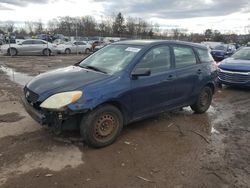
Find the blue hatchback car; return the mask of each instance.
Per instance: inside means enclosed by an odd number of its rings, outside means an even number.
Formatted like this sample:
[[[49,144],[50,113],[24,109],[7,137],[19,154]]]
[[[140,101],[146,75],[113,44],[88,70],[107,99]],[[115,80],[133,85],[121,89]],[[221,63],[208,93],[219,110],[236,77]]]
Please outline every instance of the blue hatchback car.
[[[250,47],[243,47],[240,49],[233,55],[231,57],[224,60],[220,63],[218,71],[218,79],[219,83],[227,85],[236,86],[246,87],[250,87]]]
[[[197,113],[204,113],[210,106],[215,88],[214,81],[216,77],[214,62],[207,48],[202,45],[184,42],[170,41],[151,41],[136,40],[132,41],[125,41],[114,43],[103,48],[89,56],[73,66],[59,69],[42,74],[36,77],[25,86],[24,91],[23,103],[28,113],[37,121],[41,124],[46,124],[52,128],[57,132],[62,130],[79,129],[85,143],[93,147],[104,147],[114,142],[123,128],[126,124],[146,118],[162,112],[168,110],[189,106]]]

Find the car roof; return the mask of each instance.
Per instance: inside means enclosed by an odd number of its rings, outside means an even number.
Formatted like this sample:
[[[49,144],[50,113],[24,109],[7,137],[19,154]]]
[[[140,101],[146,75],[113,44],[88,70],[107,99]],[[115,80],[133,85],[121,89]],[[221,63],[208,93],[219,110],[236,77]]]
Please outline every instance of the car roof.
[[[175,44],[186,45],[199,48],[207,49],[207,47],[205,45],[201,44],[194,43],[190,42],[179,41],[173,40],[123,40],[125,41],[121,41],[113,43],[114,44],[118,44],[131,45],[146,46],[150,46],[162,44]]]
[[[42,41],[45,42],[43,41],[47,42],[47,41],[40,39],[26,39],[22,41],[32,40],[35,41]]]

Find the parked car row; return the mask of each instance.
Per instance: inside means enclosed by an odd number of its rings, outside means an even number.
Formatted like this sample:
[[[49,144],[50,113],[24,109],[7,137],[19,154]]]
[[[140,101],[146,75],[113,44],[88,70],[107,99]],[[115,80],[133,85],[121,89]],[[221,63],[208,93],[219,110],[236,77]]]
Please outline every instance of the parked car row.
[[[1,45],[0,49],[1,53],[8,55],[14,56],[17,55],[49,55],[59,53],[63,53],[67,54],[74,53],[88,53],[92,50],[91,46],[92,45],[85,42],[79,42],[77,41],[64,43],[62,44],[56,44],[48,42],[44,40],[36,39],[26,39],[28,40],[23,40],[13,44],[7,44]]]

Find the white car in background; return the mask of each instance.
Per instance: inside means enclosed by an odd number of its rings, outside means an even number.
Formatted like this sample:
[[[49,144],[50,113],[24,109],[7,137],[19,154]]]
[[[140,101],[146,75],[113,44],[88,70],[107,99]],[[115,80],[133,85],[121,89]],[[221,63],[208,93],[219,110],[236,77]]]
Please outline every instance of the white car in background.
[[[6,55],[12,55],[10,56],[21,55],[50,55],[55,52],[55,48],[56,46],[49,42],[43,40],[37,39],[26,39],[28,40],[23,40],[16,43],[6,44],[5,44],[1,46],[1,52]]]
[[[92,48],[91,44],[88,43],[83,41],[75,41],[73,42],[67,42],[62,44],[58,44],[56,48],[57,49],[57,53],[62,53],[60,54],[66,53],[64,54],[79,53],[89,53],[91,52],[91,48]]]

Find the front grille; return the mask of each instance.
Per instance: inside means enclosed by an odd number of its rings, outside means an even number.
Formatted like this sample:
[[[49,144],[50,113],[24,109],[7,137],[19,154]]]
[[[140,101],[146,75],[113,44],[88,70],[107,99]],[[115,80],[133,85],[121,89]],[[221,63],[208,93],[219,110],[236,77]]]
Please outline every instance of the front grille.
[[[34,92],[30,90],[26,87],[25,86],[24,91],[25,97],[29,103],[34,103],[32,104],[36,103],[39,97],[39,95]]]
[[[218,76],[220,80],[233,83],[242,83],[242,84],[247,82],[250,81],[250,74],[245,72],[239,72],[231,71],[227,71],[220,69],[218,72]]]

